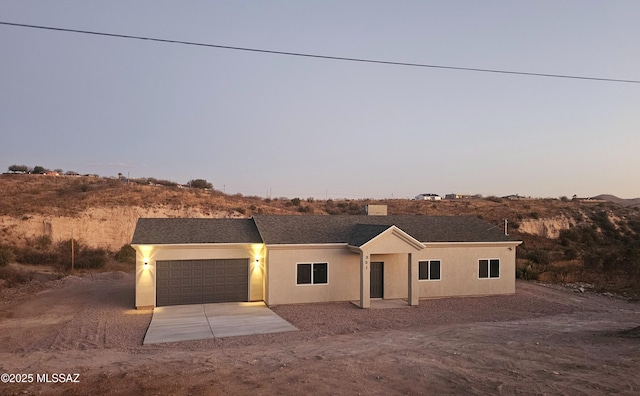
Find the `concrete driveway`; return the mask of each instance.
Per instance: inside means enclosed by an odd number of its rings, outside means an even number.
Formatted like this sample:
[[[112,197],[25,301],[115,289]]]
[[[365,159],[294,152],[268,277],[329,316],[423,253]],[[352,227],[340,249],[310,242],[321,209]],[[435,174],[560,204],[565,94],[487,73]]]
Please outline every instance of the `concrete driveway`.
[[[255,334],[264,334],[299,330],[273,312],[262,302],[238,302],[236,303],[221,303],[186,305],[159,307],[154,308],[151,322],[144,339],[143,344],[148,344],[195,340]]]

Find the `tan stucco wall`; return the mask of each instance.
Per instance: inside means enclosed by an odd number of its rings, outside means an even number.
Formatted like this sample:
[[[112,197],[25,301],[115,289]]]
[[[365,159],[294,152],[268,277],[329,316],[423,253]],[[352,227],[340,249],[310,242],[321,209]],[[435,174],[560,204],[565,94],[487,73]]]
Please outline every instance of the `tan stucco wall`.
[[[137,249],[136,278],[136,307],[155,306],[155,260],[174,260],[240,258],[250,259],[250,277],[249,294],[250,300],[263,300],[270,305],[298,303],[342,301],[356,301],[360,299],[360,254],[351,250],[345,245],[276,246],[248,245],[191,245],[154,247],[145,245],[133,246]],[[418,281],[419,297],[424,298],[505,294],[515,293],[515,243],[500,243],[496,244],[427,244],[426,248],[412,253],[415,260],[441,260],[441,281]],[[378,254],[385,249],[395,251],[403,249],[407,252],[407,245],[393,238],[386,238],[367,247],[372,248],[370,262],[384,261],[384,299],[408,298],[408,253]],[[328,262],[328,284],[296,285],[296,264],[309,263]],[[500,278],[478,279],[478,259],[500,259]],[[143,265],[145,257],[149,259],[148,270]],[[259,264],[254,263],[256,258],[260,260]]]
[[[407,254],[390,254],[386,255],[378,254],[371,254],[371,262],[383,262],[383,299],[397,299],[401,298],[406,299],[408,294],[408,258]]]
[[[305,248],[297,247],[267,247],[268,253],[267,278],[268,288],[265,300],[267,304],[271,305],[297,303],[338,301],[354,301],[359,299],[360,263],[359,255],[350,251],[345,245],[337,246]],[[296,285],[296,267],[298,263],[313,263],[317,262],[328,262],[328,283],[313,285]]]
[[[339,301],[355,301],[359,299],[360,275],[360,256],[344,246],[334,246],[327,248],[316,247],[307,249],[298,247],[278,248],[268,247],[268,274],[266,280],[268,290],[264,301],[271,305],[297,303]],[[515,243],[489,245],[485,244],[466,244],[462,245],[450,244],[435,246],[428,245],[425,249],[412,253],[416,260],[441,260],[441,279],[436,281],[418,281],[419,298],[508,294],[514,294],[515,290]],[[370,255],[370,262],[384,262],[384,299],[407,299],[409,287],[409,259],[407,253],[393,254],[374,254]],[[329,262],[328,272],[329,283],[318,285],[296,285],[296,263]],[[478,279],[478,259],[500,259],[500,278]],[[403,246],[384,246],[393,250]],[[378,245],[374,250],[381,251],[383,246]],[[384,244],[393,243],[387,240]]]
[[[224,245],[164,245],[160,246],[138,245],[133,246],[137,250],[136,261],[136,307],[154,307],[156,302],[156,261],[169,260],[225,259],[246,258],[250,261],[249,276],[249,300],[254,301],[264,300],[264,246],[260,244],[236,244]],[[148,268],[144,267],[144,259],[148,259]],[[256,264],[256,259],[260,260]]]
[[[419,280],[420,298],[426,298],[456,296],[471,296],[482,295],[511,294],[515,293],[515,246],[511,243],[512,251],[505,244],[496,246],[477,246],[471,245],[456,247],[452,245],[444,247],[438,247],[430,246],[418,253],[418,260],[441,260],[441,280]],[[479,279],[478,274],[478,263],[479,259],[500,259],[500,278]]]

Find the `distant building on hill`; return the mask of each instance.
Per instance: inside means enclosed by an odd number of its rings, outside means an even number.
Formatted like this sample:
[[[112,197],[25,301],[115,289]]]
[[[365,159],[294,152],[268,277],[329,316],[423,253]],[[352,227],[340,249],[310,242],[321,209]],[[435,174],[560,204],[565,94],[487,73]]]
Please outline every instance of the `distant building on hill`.
[[[509,195],[501,197],[501,198],[506,199],[513,200],[517,200],[524,199],[524,197],[517,195],[519,194],[515,194],[513,195]]]
[[[439,195],[430,193],[422,193],[424,194],[420,194],[415,197],[415,200],[421,200],[438,201],[442,199]]]
[[[445,195],[445,199],[449,200],[462,199],[468,199],[472,198],[472,196],[467,194],[460,194],[450,193],[452,194],[447,194]]]
[[[597,203],[606,202],[606,200],[600,199],[593,197],[578,197],[577,195],[573,195],[572,200],[572,201],[579,202],[586,202]]]

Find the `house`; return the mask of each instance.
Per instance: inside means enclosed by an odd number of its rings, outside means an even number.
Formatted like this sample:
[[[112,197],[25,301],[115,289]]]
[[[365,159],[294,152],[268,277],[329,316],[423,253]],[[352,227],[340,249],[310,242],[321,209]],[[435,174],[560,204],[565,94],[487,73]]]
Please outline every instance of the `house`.
[[[344,215],[254,215],[251,219],[143,218],[138,220],[132,241],[136,252],[136,308],[143,308],[180,304],[241,301],[263,301],[269,305],[341,301],[357,301],[361,308],[369,308],[371,299],[405,299],[409,305],[417,305],[420,298],[511,294],[515,292],[515,249],[520,243],[478,218],[469,216],[390,215],[386,216]]]
[[[425,193],[417,195],[414,199],[417,200],[424,200],[437,201],[442,199],[439,195],[430,193]]]
[[[447,194],[445,195],[445,199],[449,200],[464,199],[471,199],[472,197],[471,195],[465,194],[460,194],[450,193],[452,194]]]

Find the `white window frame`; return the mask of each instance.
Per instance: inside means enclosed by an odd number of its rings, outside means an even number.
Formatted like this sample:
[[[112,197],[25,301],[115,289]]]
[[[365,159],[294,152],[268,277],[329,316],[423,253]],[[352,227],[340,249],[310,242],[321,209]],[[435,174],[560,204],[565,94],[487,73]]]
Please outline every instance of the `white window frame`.
[[[485,279],[499,279],[501,278],[500,259],[498,258],[489,258],[491,259],[484,258],[480,258],[482,259],[478,259],[478,273],[478,279],[484,280]],[[488,268],[487,269],[487,277],[481,277],[480,274],[480,262],[482,261],[487,261]],[[497,277],[493,276],[491,276],[491,262],[493,261],[497,261],[498,263],[498,271],[499,275]]]
[[[433,282],[442,280],[443,275],[442,272],[442,268],[443,268],[441,259],[427,259],[423,260],[418,260],[418,280],[421,281],[431,281]],[[435,262],[435,261],[439,262],[440,266],[440,275],[439,279],[431,279],[431,262]],[[421,279],[420,277],[420,273],[419,268],[421,262],[427,262],[428,266],[427,270],[428,278]]]
[[[329,262],[325,261],[323,262],[317,261],[319,262],[300,262],[296,263],[295,282],[296,286],[306,286],[325,285],[329,285]],[[311,283],[298,283],[298,273],[299,265],[306,265],[311,265]],[[317,264],[322,264],[326,265],[326,282],[320,283],[314,283],[314,266]]]

